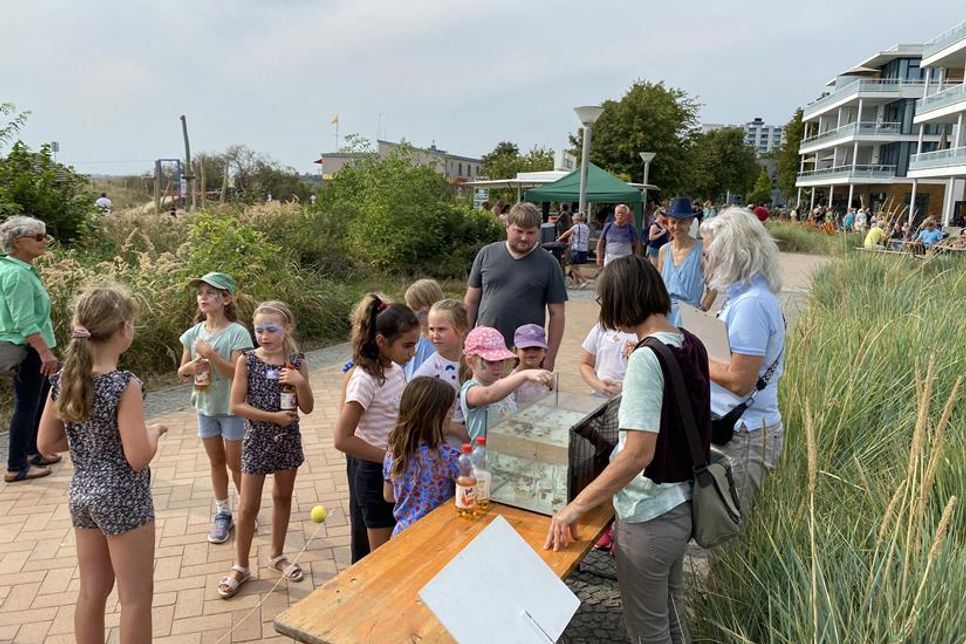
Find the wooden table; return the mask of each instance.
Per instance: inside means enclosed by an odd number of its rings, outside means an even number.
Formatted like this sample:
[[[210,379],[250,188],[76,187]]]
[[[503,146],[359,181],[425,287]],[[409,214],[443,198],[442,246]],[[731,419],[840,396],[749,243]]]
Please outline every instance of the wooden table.
[[[305,643],[412,642],[453,642],[452,638],[433,614],[418,598],[418,592],[498,515],[502,515],[562,579],[574,570],[602,533],[614,513],[609,500],[585,516],[578,525],[579,541],[560,553],[543,549],[551,517],[494,503],[485,515],[475,520],[457,518],[452,501],[444,504],[361,561],[345,570],[290,608],[277,616],[274,621],[276,632]]]

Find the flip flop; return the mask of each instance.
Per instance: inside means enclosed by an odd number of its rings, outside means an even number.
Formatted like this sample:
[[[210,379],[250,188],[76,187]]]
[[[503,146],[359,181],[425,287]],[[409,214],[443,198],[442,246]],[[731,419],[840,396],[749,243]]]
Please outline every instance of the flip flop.
[[[301,581],[304,577],[304,573],[301,567],[296,563],[291,563],[283,568],[279,564],[288,561],[286,555],[280,555],[271,559],[269,563],[269,568],[290,581],[297,582]]]
[[[28,457],[28,462],[33,465],[41,467],[56,464],[62,460],[62,455],[54,453],[50,455],[36,454],[29,458]]]
[[[233,575],[228,575],[221,579],[217,588],[217,592],[222,599],[228,599],[235,596],[238,592],[241,586],[250,579],[251,575],[250,568],[241,566],[237,564],[233,564],[231,570],[240,574],[240,578]]]
[[[28,465],[28,467],[16,472],[7,471],[4,476],[5,483],[14,483],[32,479],[41,478],[51,474],[51,470],[46,467],[41,467]]]

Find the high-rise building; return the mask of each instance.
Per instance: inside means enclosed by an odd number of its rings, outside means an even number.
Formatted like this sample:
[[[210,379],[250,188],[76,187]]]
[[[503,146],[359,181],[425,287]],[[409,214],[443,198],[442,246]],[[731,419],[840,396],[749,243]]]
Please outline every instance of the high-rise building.
[[[773,151],[781,145],[783,134],[783,127],[765,124],[762,118],[757,117],[755,119],[744,124],[702,124],[702,133],[727,128],[739,128],[745,132],[745,143],[752,147],[759,156]]]
[[[915,198],[914,209],[904,211],[902,216],[921,217],[939,214],[945,194],[945,182],[938,180],[916,181],[908,176],[910,157],[920,144],[926,151],[938,145],[944,131],[943,127],[918,128],[914,125],[917,99],[923,97],[925,73],[921,67],[923,44],[899,44],[871,56],[841,73],[827,84],[828,89],[817,99],[805,106],[803,113],[804,132],[800,147],[800,170],[796,182],[799,204],[804,200],[811,206],[828,205],[842,211],[847,207],[871,207],[875,212],[886,207],[890,213],[898,213]],[[913,184],[918,183],[918,192],[913,196]]]
[[[945,193],[941,209],[943,225],[966,225],[966,209],[963,198],[966,181],[966,132],[964,126],[966,109],[966,21],[925,43],[920,67],[927,72],[921,98],[916,101],[916,111],[913,121],[918,127],[919,136],[909,164],[908,174],[913,180],[911,202],[919,202],[921,185],[925,182],[939,180],[945,182]],[[938,142],[933,142],[929,135],[942,131]]]

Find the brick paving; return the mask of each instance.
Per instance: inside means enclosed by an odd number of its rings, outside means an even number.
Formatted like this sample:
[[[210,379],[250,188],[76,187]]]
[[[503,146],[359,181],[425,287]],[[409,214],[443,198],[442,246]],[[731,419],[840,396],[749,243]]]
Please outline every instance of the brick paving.
[[[305,548],[299,559],[307,575],[301,583],[282,582],[273,590],[277,578],[266,570],[270,537],[271,485],[265,486],[252,560],[253,577],[233,600],[221,600],[216,593],[217,582],[228,570],[234,558],[233,540],[223,545],[208,544],[206,537],[212,517],[212,499],[207,458],[196,432],[194,413],[186,407],[187,390],[179,387],[159,394],[170,399],[159,408],[178,409],[152,419],[170,427],[152,464],[152,481],[156,512],[156,551],[153,629],[156,643],[289,642],[272,629],[274,616],[350,565],[347,495],[343,456],[332,447],[332,431],[337,415],[342,348],[316,354],[323,359],[312,367],[311,380],[316,399],[315,411],[301,420],[306,462],[300,469],[296,483],[286,550],[291,556]],[[74,539],[66,502],[66,489],[73,470],[67,456],[51,476],[33,481],[0,486],[0,642],[73,643],[73,607],[80,589]],[[569,641],[621,640],[619,601],[607,556],[592,554],[569,583],[585,602],[564,638]],[[586,391],[576,368],[580,343],[597,317],[591,291],[573,291],[567,309],[567,328],[558,363],[563,391]],[[107,604],[108,642],[118,642],[119,605],[114,591]],[[329,508],[329,519],[321,526],[311,523],[307,513],[318,502]]]

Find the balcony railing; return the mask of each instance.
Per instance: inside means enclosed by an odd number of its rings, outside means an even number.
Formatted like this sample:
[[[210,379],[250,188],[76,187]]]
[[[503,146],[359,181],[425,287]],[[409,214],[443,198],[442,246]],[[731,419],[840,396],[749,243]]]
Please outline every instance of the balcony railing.
[[[853,135],[867,136],[880,135],[884,135],[893,136],[901,134],[901,123],[895,122],[882,123],[874,122],[854,122],[843,126],[829,130],[802,140],[800,145],[803,147],[827,140],[835,139]]]
[[[904,87],[919,86],[923,84],[923,80],[897,79],[856,79],[836,89],[831,93],[807,105],[805,109],[806,113],[813,114],[817,111],[848,96],[859,93],[898,94]]]
[[[961,39],[966,38],[966,20],[958,25],[948,30],[937,36],[925,44],[923,48],[922,58],[926,58],[938,52]]]
[[[798,174],[798,179],[829,179],[845,177],[846,178],[892,178],[896,176],[896,165],[859,165],[853,166],[849,164],[824,168],[802,172]]]
[[[909,166],[909,170],[918,170],[966,165],[966,147],[960,147],[943,150],[940,150],[912,155]]]
[[[960,101],[966,100],[966,85],[959,83],[951,87],[916,101],[916,114],[921,115],[928,111],[937,110],[948,106]]]

